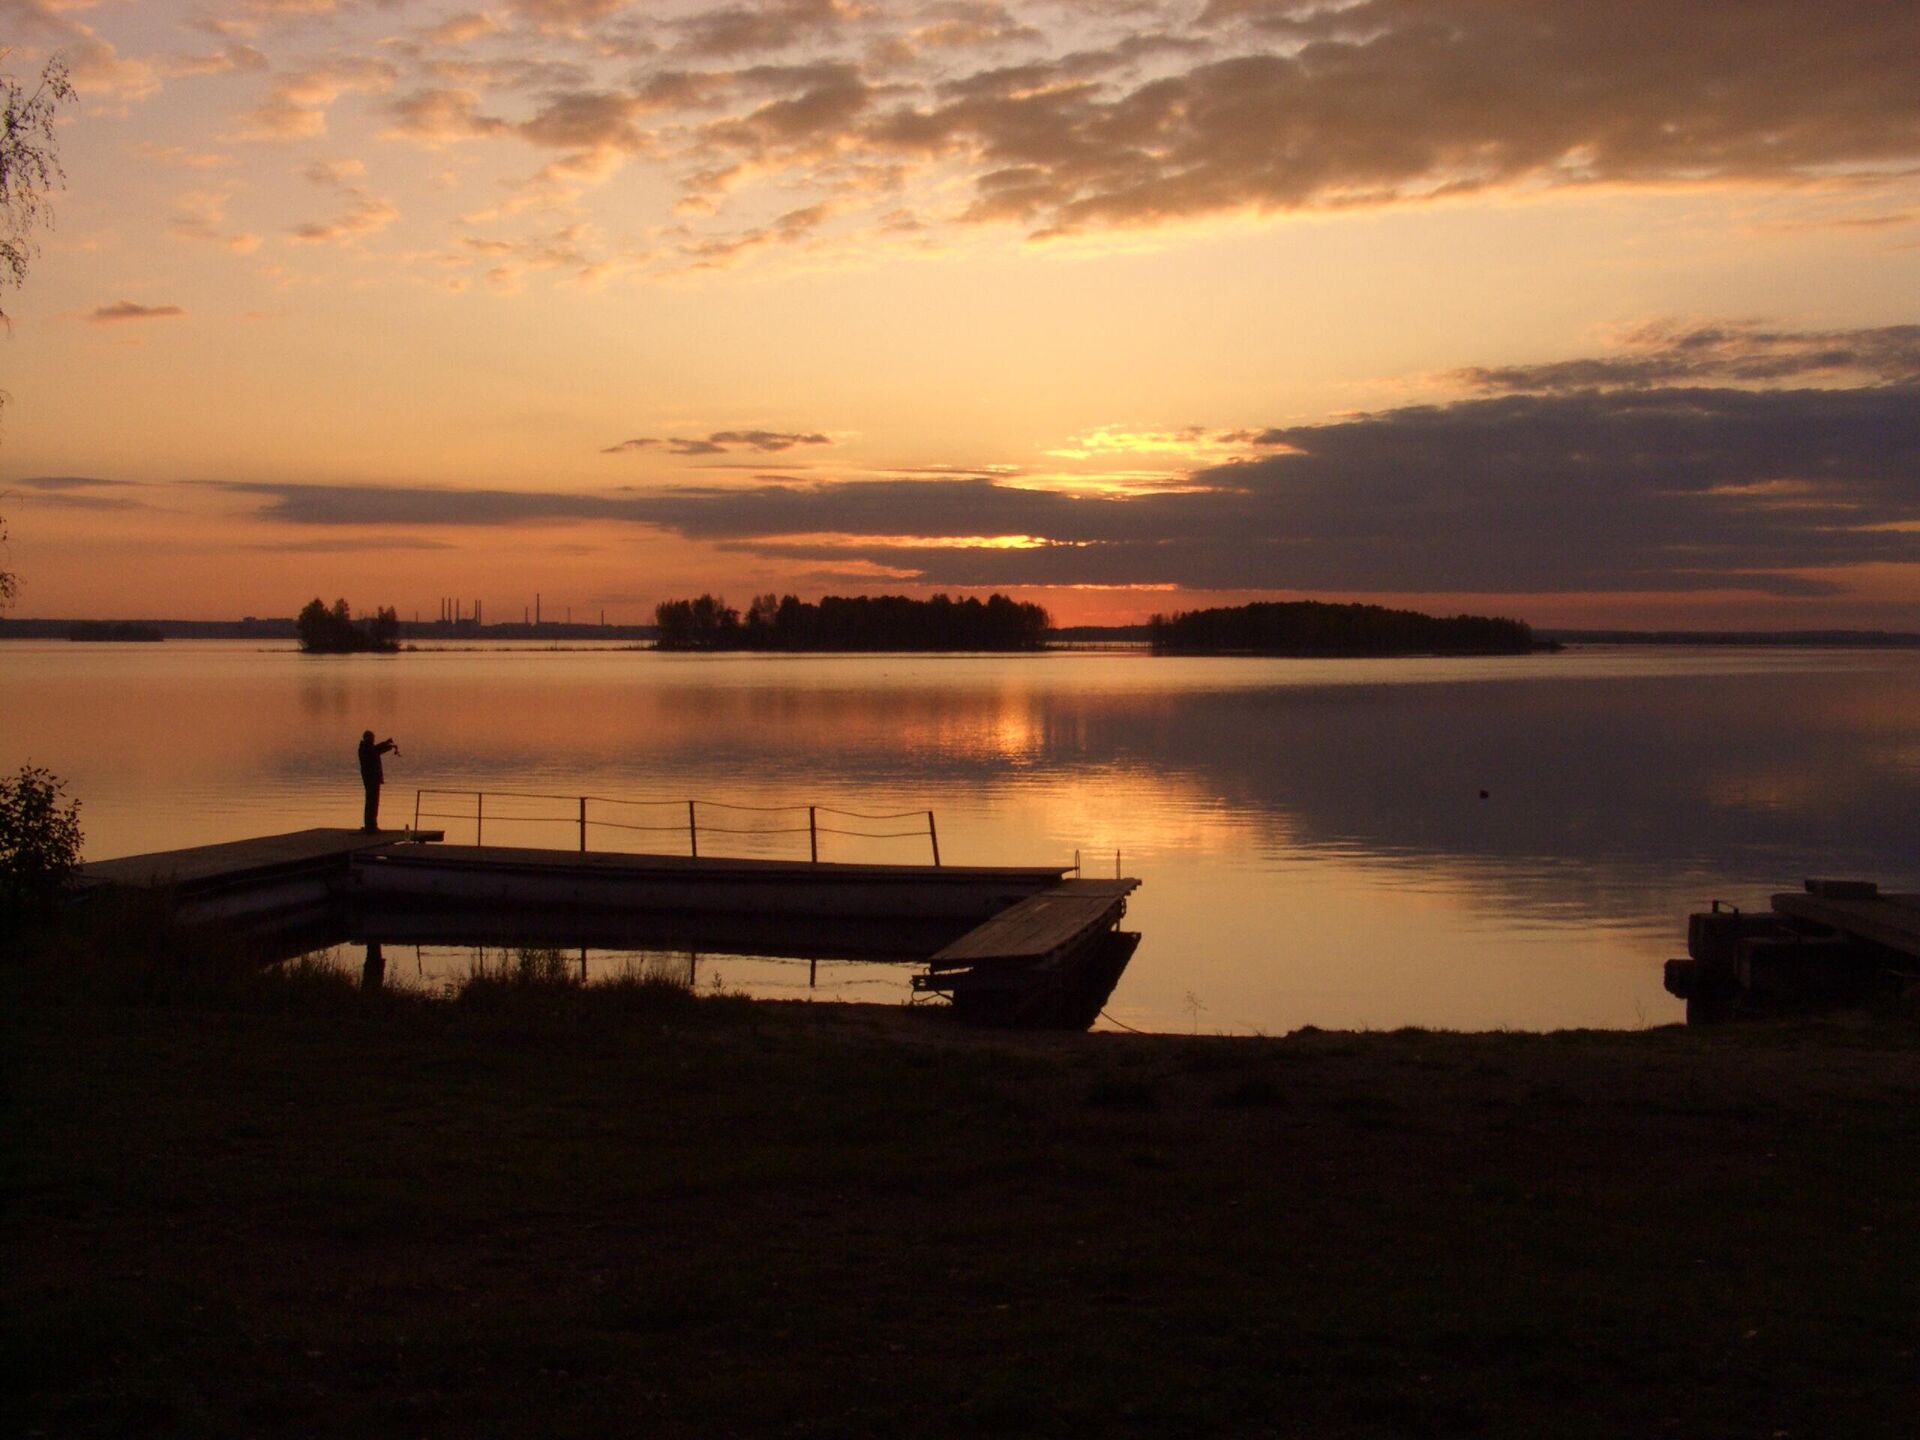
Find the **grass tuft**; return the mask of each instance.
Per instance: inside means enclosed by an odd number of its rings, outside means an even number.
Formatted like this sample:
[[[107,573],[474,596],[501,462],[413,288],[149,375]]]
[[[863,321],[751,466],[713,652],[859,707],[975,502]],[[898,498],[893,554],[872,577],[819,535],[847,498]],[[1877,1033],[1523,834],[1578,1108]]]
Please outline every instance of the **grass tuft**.
[[[1125,1076],[1108,1076],[1095,1081],[1086,1091],[1086,1104],[1092,1108],[1125,1113],[1144,1113],[1160,1109],[1161,1100],[1160,1087],[1151,1080]]]
[[[1288,1097],[1271,1077],[1263,1074],[1254,1074],[1243,1078],[1220,1092],[1215,1098],[1215,1105],[1230,1109],[1272,1109],[1285,1107],[1288,1103]]]

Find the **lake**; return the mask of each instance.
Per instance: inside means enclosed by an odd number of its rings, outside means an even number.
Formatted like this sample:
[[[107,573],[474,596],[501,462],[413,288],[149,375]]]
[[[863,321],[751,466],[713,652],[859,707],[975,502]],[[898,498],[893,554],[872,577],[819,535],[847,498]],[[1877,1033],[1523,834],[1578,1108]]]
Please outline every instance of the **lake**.
[[[1719,897],[1748,907],[1814,873],[1920,890],[1920,652],[1594,647],[1553,655],[1480,659],[1296,660],[1081,651],[1018,656],[692,656],[612,649],[429,648],[394,656],[311,657],[250,641],[125,645],[19,641],[0,645],[0,769],[44,765],[81,801],[89,860],[360,819],[354,746],[365,727],[401,742],[387,764],[386,824],[411,820],[417,788],[935,812],[942,859],[952,864],[1061,863],[1141,878],[1126,924],[1145,936],[1102,1021],[1155,1030],[1275,1034],[1298,1027],[1626,1028],[1679,1021],[1683,1008],[1661,988],[1661,961],[1684,950],[1685,915]],[[704,956],[699,978],[766,995],[904,999],[902,967],[820,966],[759,960]],[[794,817],[704,809],[701,853],[806,857]],[[574,814],[568,805],[488,800],[487,842],[577,845],[571,825],[509,816]],[[916,820],[855,823],[915,832],[882,841],[824,835],[821,859],[925,862],[929,844]],[[685,850],[686,834],[593,828],[595,848]],[[390,971],[425,975],[450,958],[406,951]],[[427,799],[425,809],[470,816],[471,796]],[[451,840],[471,839],[472,821],[443,819]]]

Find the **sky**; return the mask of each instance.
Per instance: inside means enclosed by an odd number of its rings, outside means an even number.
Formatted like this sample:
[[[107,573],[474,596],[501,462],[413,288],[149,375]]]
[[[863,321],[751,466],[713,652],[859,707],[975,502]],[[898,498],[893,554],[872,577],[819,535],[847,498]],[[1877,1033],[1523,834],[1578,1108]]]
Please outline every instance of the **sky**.
[[[191,618],[290,615],[315,595],[434,618],[445,596],[513,621],[540,596],[544,616],[642,623],[669,596],[1006,591],[1078,624],[1259,599],[1358,600],[1567,626],[1920,628],[1920,18],[1908,1],[1390,0],[899,0],[496,0],[0,0],[0,70],[27,84],[58,53],[79,91],[57,131],[65,180],[23,286],[0,292],[0,503],[21,616]]]

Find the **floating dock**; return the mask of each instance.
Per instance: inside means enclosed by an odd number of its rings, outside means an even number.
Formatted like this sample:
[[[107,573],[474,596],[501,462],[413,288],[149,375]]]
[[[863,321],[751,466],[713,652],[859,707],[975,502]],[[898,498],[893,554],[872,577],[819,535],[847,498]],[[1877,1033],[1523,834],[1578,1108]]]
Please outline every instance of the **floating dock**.
[[[167,893],[177,917],[192,923],[221,923],[240,926],[272,925],[309,918],[340,903],[348,893],[353,857],[441,840],[444,832],[433,830],[364,830],[317,828],[282,834],[91,862],[80,866],[75,887],[84,895],[113,889]]]
[[[439,831],[366,832],[322,829],[91,863],[80,868],[79,888],[96,893],[114,888],[164,893],[180,920],[241,928],[258,937],[309,938],[315,926],[331,923],[340,938],[385,943],[531,944],[620,948],[652,945],[814,958],[884,959],[928,964],[914,989],[947,996],[968,1017],[1003,1024],[1068,1024],[1084,1011],[1089,977],[1107,976],[1078,1029],[1090,1024],[1139,940],[1115,931],[1137,879],[1070,879],[1071,867],[875,865],[446,845]]]
[[[384,846],[354,853],[351,863],[354,889],[365,897],[544,906],[611,907],[684,913],[751,913],[802,918],[889,918],[964,921],[968,928],[1060,882],[1071,867],[996,867],[847,864],[435,844]]]
[[[1085,1007],[1081,997],[1097,989],[1102,1004],[1140,939],[1116,929],[1137,880],[1123,879],[1064,879],[1002,911],[929,957],[927,974],[914,977],[913,987],[920,992],[946,994],[962,1012],[990,1024],[1068,1025]],[[1090,1025],[1100,1008],[1098,1003],[1074,1028]],[[1103,988],[1097,982],[1110,969]]]
[[[1913,982],[1920,967],[1920,894],[1882,894],[1873,881],[1808,879],[1803,891],[1774,894],[1767,912],[1744,912],[1715,903],[1713,909],[1689,917],[1688,958],[1669,960],[1664,970],[1667,991],[1686,1001],[1688,1023],[1705,1023],[1741,1014],[1755,1014],[1869,1000]]]

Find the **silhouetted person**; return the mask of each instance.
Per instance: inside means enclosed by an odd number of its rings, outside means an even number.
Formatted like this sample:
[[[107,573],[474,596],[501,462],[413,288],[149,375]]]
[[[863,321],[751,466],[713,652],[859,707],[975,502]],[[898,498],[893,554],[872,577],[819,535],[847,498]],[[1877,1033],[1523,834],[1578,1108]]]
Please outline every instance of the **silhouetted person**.
[[[384,780],[381,754],[391,751],[397,752],[397,746],[391,738],[376,744],[373,731],[367,729],[358,745],[358,759],[365,792],[365,801],[363,831],[374,832],[378,830],[379,793]]]

